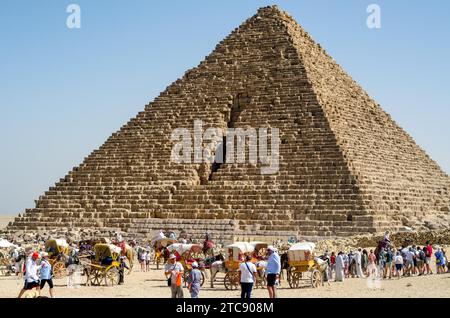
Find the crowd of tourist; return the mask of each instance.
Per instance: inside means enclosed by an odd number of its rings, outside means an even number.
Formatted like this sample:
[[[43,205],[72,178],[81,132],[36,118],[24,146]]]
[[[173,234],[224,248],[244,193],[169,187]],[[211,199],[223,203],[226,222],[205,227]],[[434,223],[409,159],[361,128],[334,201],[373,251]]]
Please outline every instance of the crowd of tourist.
[[[324,256],[329,265],[325,280],[334,280],[340,282],[347,278],[361,278],[372,277],[382,279],[388,279],[415,276],[430,275],[434,273],[432,267],[432,256],[435,255],[435,273],[440,274],[450,272],[449,262],[444,249],[438,246],[434,251],[432,246],[428,240],[425,246],[412,245],[411,247],[402,247],[397,249],[390,246],[389,241],[377,251],[358,248],[355,252],[350,250],[348,254],[341,251],[337,253],[333,252],[330,255],[327,251]]]

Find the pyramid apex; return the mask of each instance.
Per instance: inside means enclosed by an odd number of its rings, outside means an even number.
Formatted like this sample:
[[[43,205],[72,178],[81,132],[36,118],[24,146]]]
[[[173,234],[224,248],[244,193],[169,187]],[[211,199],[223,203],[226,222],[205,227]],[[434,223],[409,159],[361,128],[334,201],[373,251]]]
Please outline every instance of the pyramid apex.
[[[270,12],[274,13],[275,12],[279,13],[283,11],[276,5],[272,5],[270,6],[261,7],[258,9],[258,13],[265,13]]]

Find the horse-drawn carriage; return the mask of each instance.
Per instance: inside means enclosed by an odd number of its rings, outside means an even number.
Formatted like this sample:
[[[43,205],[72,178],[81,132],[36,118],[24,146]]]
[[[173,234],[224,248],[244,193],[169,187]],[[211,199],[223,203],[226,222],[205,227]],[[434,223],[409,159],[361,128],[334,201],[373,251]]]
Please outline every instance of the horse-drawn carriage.
[[[102,282],[107,286],[118,285],[120,276],[119,275],[120,266],[119,257],[121,253],[121,248],[111,244],[96,244],[93,249],[95,254],[94,259],[90,260],[81,260],[81,263],[84,267],[84,273],[86,276],[86,285],[89,286],[93,285],[98,286],[102,284]]]
[[[45,242],[45,250],[48,254],[49,262],[52,266],[53,276],[56,279],[62,278],[66,276],[66,263],[68,262],[69,246],[65,239],[50,239]]]
[[[296,243],[288,249],[288,257],[289,267],[287,271],[287,278],[290,288],[299,288],[302,281],[307,284],[310,284],[313,288],[317,288],[322,283],[323,275],[323,261],[315,258],[314,254],[315,244],[308,242]]]
[[[262,242],[253,242],[249,243],[245,242],[237,242],[227,246],[224,265],[226,273],[224,280],[224,285],[227,290],[238,289],[240,282],[240,271],[239,273],[240,264],[245,261],[245,255],[252,255],[252,262],[256,265],[258,273],[255,285],[255,287],[265,286],[266,277],[265,276],[265,267],[261,261],[269,244]]]
[[[179,261],[183,266],[184,272],[183,279],[186,284],[187,280],[189,274],[192,269],[192,264],[195,260],[199,265],[199,269],[201,272],[202,276],[200,284],[203,286],[206,277],[205,272],[205,268],[201,265],[204,261],[203,246],[198,244],[191,244],[173,243],[166,248],[170,253],[174,253],[177,257],[177,261]]]
[[[168,254],[166,250],[169,246],[177,242],[177,240],[172,238],[164,237],[157,237],[159,238],[154,238],[151,242],[151,244],[154,250],[154,261],[158,270],[160,264],[165,264],[167,260]]]

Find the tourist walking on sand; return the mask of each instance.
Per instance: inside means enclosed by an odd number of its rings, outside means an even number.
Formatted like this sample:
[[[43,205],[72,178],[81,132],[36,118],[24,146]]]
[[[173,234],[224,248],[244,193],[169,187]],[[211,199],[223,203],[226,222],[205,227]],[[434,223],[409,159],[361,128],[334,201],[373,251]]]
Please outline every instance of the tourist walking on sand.
[[[151,252],[146,252],[146,256],[145,261],[146,271],[150,271],[151,256]]]
[[[344,264],[344,277],[347,278],[349,277],[349,258],[347,253],[343,253],[342,256],[342,257]]]
[[[125,256],[120,256],[119,260],[120,264],[119,269],[119,282],[118,284],[120,285],[124,284],[124,270],[127,269],[129,270],[129,268],[126,263],[125,260],[128,258]]]
[[[191,295],[191,298],[198,298],[201,286],[201,280],[202,276],[200,271],[198,268],[198,263],[196,262],[191,263],[192,269],[189,274],[187,281],[188,285],[188,289]]]
[[[397,251],[397,252],[394,258],[395,267],[396,271],[396,275],[399,280],[400,278],[400,272],[402,271],[403,267],[403,257],[401,255],[400,251]]]
[[[30,290],[34,289],[35,287],[38,292],[40,292],[40,286],[39,282],[38,271],[41,267],[36,264],[37,259],[39,258],[39,254],[38,252],[34,252],[26,261],[25,266],[25,274],[24,279],[25,281],[24,286],[21,290],[17,298],[21,298],[25,292],[25,291]]]
[[[242,299],[246,298],[247,299],[251,298],[251,294],[254,282],[255,282],[257,275],[257,269],[255,265],[251,262],[252,258],[249,254],[245,257],[245,261],[240,264],[240,275],[241,293],[241,297]]]
[[[48,260],[48,253],[44,252],[42,254],[42,258],[40,266],[40,284],[39,295],[41,295],[41,292],[45,285],[47,283],[49,287],[49,291],[51,298],[55,298],[53,290],[54,288],[52,277],[52,270],[51,265]]]
[[[386,280],[388,273],[389,275],[389,279],[393,278],[392,277],[392,265],[394,256],[393,253],[392,249],[389,247],[386,251],[385,258],[384,277]]]
[[[141,271],[144,272],[146,271],[146,259],[147,251],[143,250],[140,255],[140,261],[141,267]]]
[[[349,275],[353,278],[357,275],[356,270],[356,266],[355,255],[352,250],[351,250],[349,254],[348,253],[349,271]]]
[[[335,270],[336,260],[336,256],[334,250],[331,254],[330,259],[329,277],[330,280],[334,279],[333,278],[333,273]]]
[[[368,257],[368,272],[369,276],[375,275],[376,273],[376,257],[373,251],[374,250],[370,250]]]
[[[368,270],[367,272],[368,266],[368,253],[366,249],[363,249],[362,253],[361,262],[362,272],[363,270],[364,275],[368,276]]]
[[[403,274],[410,276],[414,273],[414,258],[415,256],[412,250],[412,248],[405,248],[404,254],[405,254],[406,260],[405,269],[405,273]]]
[[[272,246],[269,246],[267,249],[269,256],[267,263],[266,271],[267,275],[267,287],[269,294],[269,298],[276,298],[276,281],[280,274],[281,270],[281,262],[280,257],[278,254],[278,250]]]
[[[363,249],[359,248],[358,249],[355,253],[356,270],[356,274],[358,278],[363,278],[364,276],[364,274],[362,268],[362,250]]]
[[[417,263],[418,253],[417,249],[415,245],[412,246],[412,251],[414,255],[413,260],[413,273],[414,275],[418,273],[418,265]]]
[[[431,258],[433,254],[433,250],[431,245],[429,241],[426,242],[427,245],[425,249],[426,249],[425,256],[426,256],[425,261],[425,267],[428,275],[429,274],[433,274],[431,267]]]
[[[441,250],[442,249],[438,247],[435,253],[436,261],[436,270],[437,274],[441,274],[445,273],[445,265],[446,263],[444,255]]]
[[[385,277],[385,273],[386,257],[386,252],[384,248],[382,246],[381,248],[378,257],[378,272],[380,276],[381,277]]]
[[[336,257],[335,276],[335,281],[338,282],[343,282],[344,280],[344,263],[343,252],[339,252],[337,256]]]
[[[165,266],[165,274],[168,279],[168,285],[171,289],[172,298],[184,298],[182,287],[182,276],[184,271],[182,264],[176,261],[176,256],[173,254],[171,254],[167,263]]]
[[[425,268],[424,269],[425,263],[425,254],[424,249],[418,246],[417,249],[417,261],[418,275],[421,276],[425,273],[424,272]]]

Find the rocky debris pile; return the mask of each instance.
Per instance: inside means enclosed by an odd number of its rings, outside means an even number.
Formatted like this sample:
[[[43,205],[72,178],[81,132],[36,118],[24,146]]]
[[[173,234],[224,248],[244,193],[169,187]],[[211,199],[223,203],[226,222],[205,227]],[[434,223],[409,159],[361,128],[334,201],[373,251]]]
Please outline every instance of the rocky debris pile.
[[[414,244],[419,245],[425,245],[428,240],[434,245],[450,245],[450,229],[443,229],[445,230],[425,231],[416,232],[410,231],[398,232],[390,234],[390,239],[393,245],[398,247],[407,246]],[[355,250],[360,247],[363,248],[373,248],[377,246],[379,241],[383,239],[383,235],[360,235],[341,239],[327,240],[321,240],[316,243],[316,253],[322,253],[326,251],[332,251],[336,252],[343,251],[348,252],[351,250]]]
[[[3,235],[5,238],[12,242],[20,244],[25,245],[32,243],[42,243],[50,239],[55,239],[59,238],[66,239],[69,244],[73,242],[79,242],[85,240],[97,239],[104,238],[111,238],[115,236],[119,231],[108,229],[100,229],[96,228],[80,229],[59,228],[43,231],[27,231],[19,230],[13,233],[7,233]]]
[[[394,233],[390,235],[390,239],[394,246],[407,246],[412,244],[421,245],[425,245],[428,240],[433,244],[438,245],[450,245],[450,229],[446,229],[442,230],[425,231],[413,232],[400,232]],[[370,246],[376,246],[377,244],[383,237],[381,234],[380,236],[366,237],[362,237],[358,239],[357,244],[367,247]]]

